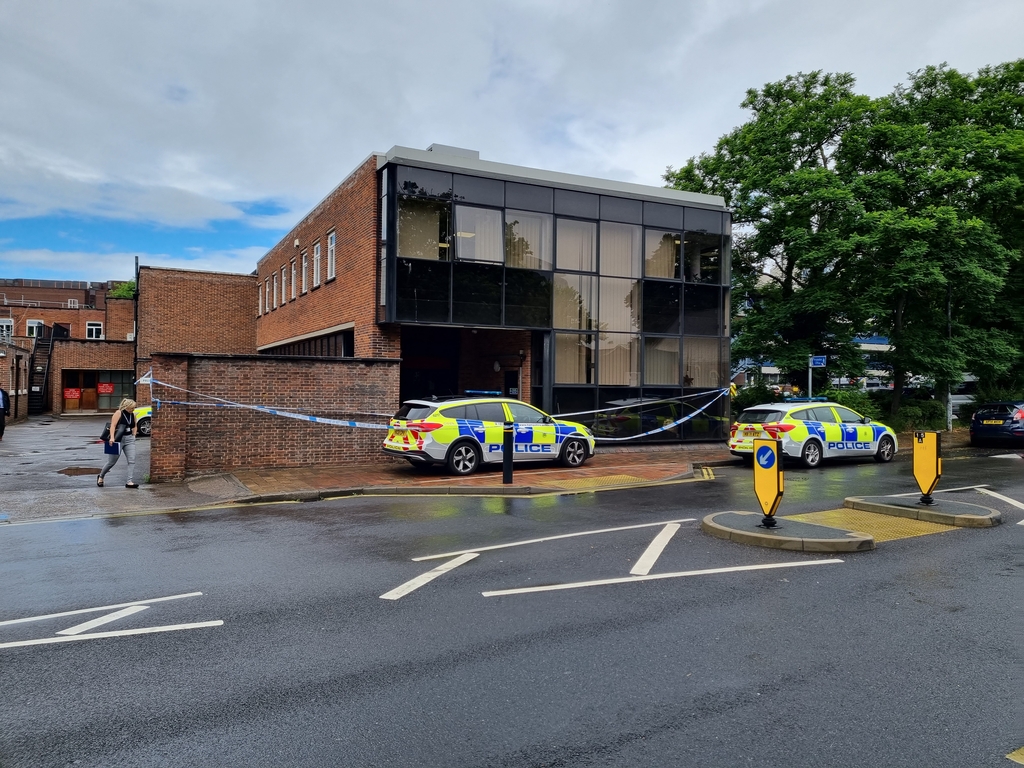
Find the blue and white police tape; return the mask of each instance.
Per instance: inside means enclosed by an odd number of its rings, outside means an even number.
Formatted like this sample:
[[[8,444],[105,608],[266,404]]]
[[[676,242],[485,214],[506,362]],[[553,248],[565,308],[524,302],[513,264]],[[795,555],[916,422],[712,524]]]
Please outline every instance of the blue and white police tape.
[[[628,400],[617,401],[627,403],[619,406],[601,408],[596,410],[554,414],[554,418],[567,418],[575,416],[610,413],[619,410],[634,410],[639,407],[644,408],[654,405],[679,402],[711,395],[715,395],[715,399],[730,391],[729,389],[717,389],[670,398],[656,399],[633,398]]]
[[[595,441],[624,441],[633,440],[652,435],[672,429],[694,418],[727,393],[729,389],[723,389],[717,393],[713,399],[693,412],[679,419],[655,429],[635,435],[620,437],[612,437],[594,436]]]

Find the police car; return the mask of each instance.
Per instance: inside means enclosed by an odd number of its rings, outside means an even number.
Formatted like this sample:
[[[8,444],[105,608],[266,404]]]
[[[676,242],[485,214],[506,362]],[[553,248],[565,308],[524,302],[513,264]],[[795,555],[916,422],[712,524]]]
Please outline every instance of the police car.
[[[595,441],[591,432],[584,425],[554,418],[520,400],[490,397],[453,399],[444,401],[412,400],[405,402],[389,423],[389,432],[383,444],[383,453],[405,459],[415,466],[424,467],[433,464],[444,464],[452,474],[469,475],[483,463],[500,463],[503,459],[504,422],[512,422],[514,433],[514,462],[557,460],[567,467],[579,467],[594,454]]]
[[[890,462],[898,450],[896,434],[892,429],[837,403],[824,401],[809,401],[805,399],[754,406],[743,411],[731,429],[729,445],[732,454],[742,457],[745,462],[752,462],[754,438],[781,439],[783,456],[799,460],[807,467],[814,468],[820,465],[822,459],[842,457],[872,457],[879,462]]]
[[[152,406],[141,406],[136,408],[133,412],[137,422],[137,435],[144,437],[151,437]]]

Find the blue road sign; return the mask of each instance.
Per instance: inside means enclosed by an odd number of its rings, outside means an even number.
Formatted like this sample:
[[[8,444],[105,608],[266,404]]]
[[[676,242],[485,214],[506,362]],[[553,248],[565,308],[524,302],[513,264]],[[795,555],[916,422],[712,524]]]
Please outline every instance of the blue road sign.
[[[759,465],[760,466],[769,469],[775,464],[775,453],[770,446],[762,446],[757,450],[756,459]]]
[[[826,356],[810,356],[810,363],[809,367],[814,368],[822,368],[826,367],[827,360]]]

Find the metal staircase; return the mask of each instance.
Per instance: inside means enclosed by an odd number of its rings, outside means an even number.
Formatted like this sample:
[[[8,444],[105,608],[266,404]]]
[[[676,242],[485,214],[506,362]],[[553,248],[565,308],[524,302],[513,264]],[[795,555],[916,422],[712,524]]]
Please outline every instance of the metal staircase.
[[[48,328],[43,327],[44,334],[36,338],[30,362],[28,405],[28,411],[29,415],[41,414],[49,410],[49,397],[48,399],[50,358],[52,347],[52,336]]]

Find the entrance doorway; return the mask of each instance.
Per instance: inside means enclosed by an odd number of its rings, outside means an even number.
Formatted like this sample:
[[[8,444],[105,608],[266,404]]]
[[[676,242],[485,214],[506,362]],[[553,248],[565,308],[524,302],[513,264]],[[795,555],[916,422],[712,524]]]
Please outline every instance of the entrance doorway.
[[[504,371],[504,396],[519,399],[523,399],[520,393],[521,381],[521,369],[508,369]]]

